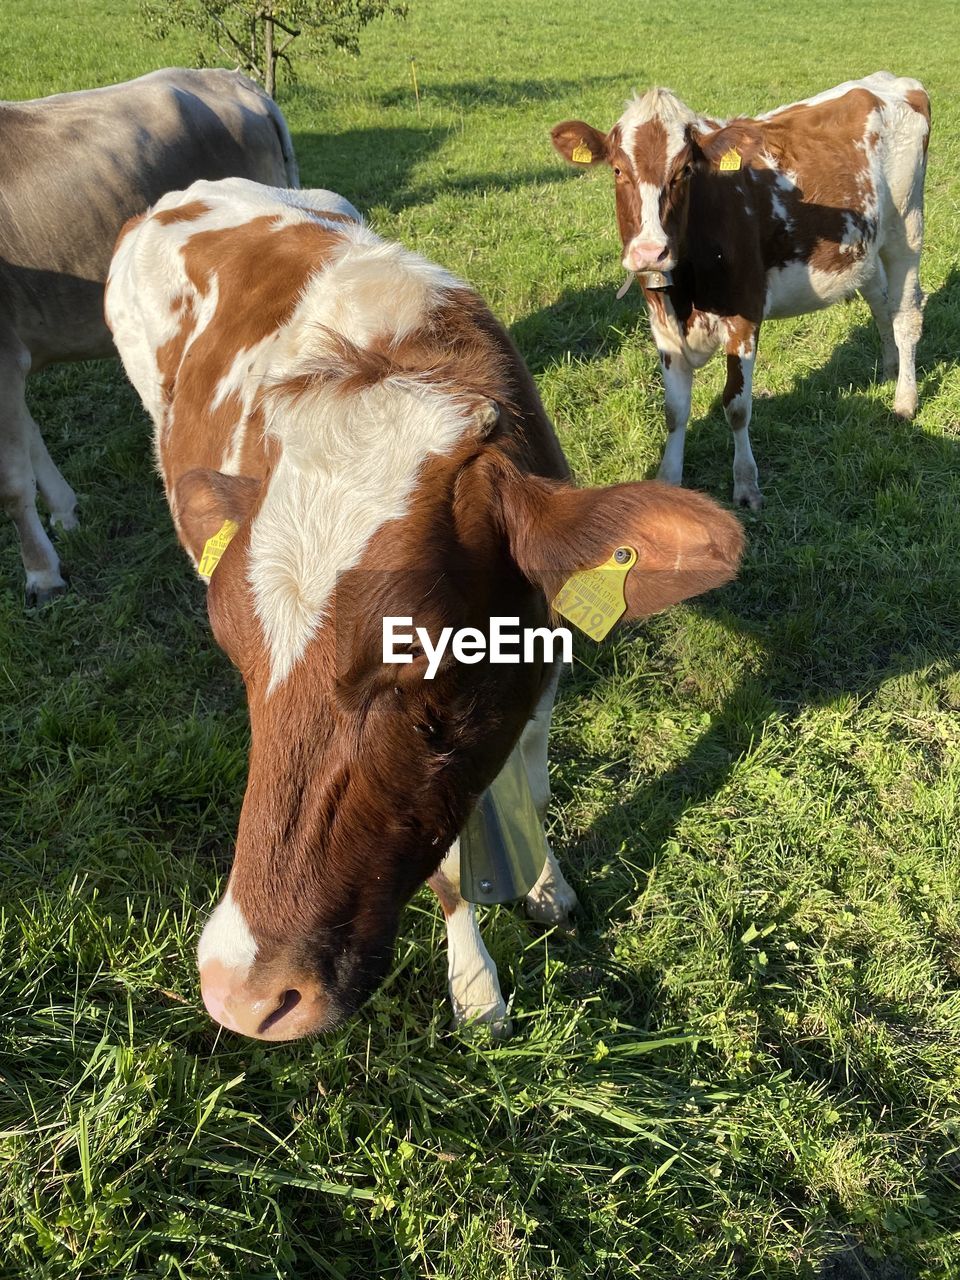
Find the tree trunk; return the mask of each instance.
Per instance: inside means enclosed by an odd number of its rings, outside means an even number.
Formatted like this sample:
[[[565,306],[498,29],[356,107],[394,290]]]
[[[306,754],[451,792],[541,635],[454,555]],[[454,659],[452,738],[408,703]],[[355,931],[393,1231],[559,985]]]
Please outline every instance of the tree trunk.
[[[274,49],[274,22],[272,5],[267,5],[264,10],[264,83],[267,94],[272,98],[275,94],[276,56]]]

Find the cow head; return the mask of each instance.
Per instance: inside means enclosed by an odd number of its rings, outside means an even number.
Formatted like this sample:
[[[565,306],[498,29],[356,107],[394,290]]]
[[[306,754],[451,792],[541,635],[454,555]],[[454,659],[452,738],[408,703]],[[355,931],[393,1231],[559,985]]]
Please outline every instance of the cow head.
[[[248,779],[228,889],[203,931],[198,954],[203,996],[211,1015],[230,1029],[269,1041],[291,1039],[331,1027],[358,1007],[387,973],[401,908],[438,866],[481,792],[501,770],[537,700],[547,675],[542,665],[467,665],[449,659],[429,682],[422,653],[406,665],[384,665],[381,641],[383,615],[413,616],[435,639],[441,627],[485,627],[492,615],[518,616],[522,625],[544,625],[553,595],[573,571],[602,564],[624,542],[639,554],[626,582],[627,620],[645,616],[733,577],[743,542],[738,522],[700,494],[647,482],[583,490],[527,474],[494,445],[475,436],[425,460],[403,514],[385,522],[371,537],[359,562],[338,574],[319,611],[315,610],[316,559],[325,553],[299,530],[323,477],[311,477],[304,461],[280,456],[264,481],[191,471],[176,484],[175,501],[182,538],[195,556],[227,518],[240,526],[211,577],[207,604],[214,634],[245,680],[252,732]]]
[[[725,131],[698,117],[669,90],[656,88],[630,102],[619,122],[606,134],[581,121],[566,121],[552,128],[552,143],[559,154],[574,165],[609,164],[615,176],[617,221],[623,246],[622,266],[630,272],[668,272],[674,270],[682,256],[685,242],[691,180],[696,171],[712,168],[730,144]]]

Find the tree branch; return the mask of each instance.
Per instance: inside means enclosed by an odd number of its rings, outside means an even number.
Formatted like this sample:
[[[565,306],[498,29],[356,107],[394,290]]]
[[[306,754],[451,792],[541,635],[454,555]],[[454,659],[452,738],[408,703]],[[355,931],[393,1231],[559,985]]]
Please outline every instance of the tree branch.
[[[222,45],[222,43],[214,37],[217,48],[228,62],[232,59],[236,62],[246,71],[259,79],[261,73],[255,62],[254,62],[245,54],[240,58]]]
[[[272,20],[274,25],[280,28],[289,35],[291,39],[295,38],[301,34],[301,29],[294,29],[286,25],[280,20],[273,15]]]
[[[219,15],[215,14],[210,14],[214,21],[231,43],[244,59],[245,65],[249,65],[249,56],[243,45],[233,34]]]

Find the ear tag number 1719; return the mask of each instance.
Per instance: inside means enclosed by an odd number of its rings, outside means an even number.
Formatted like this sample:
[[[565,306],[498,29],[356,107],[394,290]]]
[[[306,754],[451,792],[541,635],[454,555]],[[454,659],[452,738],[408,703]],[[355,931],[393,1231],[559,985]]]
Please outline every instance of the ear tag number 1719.
[[[227,518],[220,528],[204,545],[198,565],[199,574],[209,578],[213,573],[237,531],[239,527],[237,523]]]
[[[626,610],[625,581],[629,571],[637,561],[637,551],[631,547],[623,546],[616,549],[606,562],[595,568],[574,573],[564,584],[552,602],[554,610],[596,641],[602,641]]]

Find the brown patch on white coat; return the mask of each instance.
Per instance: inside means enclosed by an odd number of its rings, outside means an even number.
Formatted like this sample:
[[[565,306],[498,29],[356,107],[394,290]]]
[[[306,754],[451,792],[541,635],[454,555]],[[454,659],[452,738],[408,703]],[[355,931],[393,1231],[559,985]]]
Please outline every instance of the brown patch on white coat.
[[[726,123],[695,114],[669,90],[657,88],[629,103],[622,118],[607,135],[580,121],[567,121],[553,128],[554,148],[572,163],[609,163],[616,177],[616,208],[626,270],[672,272],[672,285],[664,290],[644,289],[664,377],[668,439],[659,476],[679,485],[694,371],[721,347],[727,355],[728,378],[722,401],[734,436],[734,501],[757,509],[762,503],[749,437],[753,368],[761,320],[811,312],[860,291],[870,306],[882,338],[885,376],[897,378],[895,412],[909,418],[916,410],[915,350],[922,323],[918,268],[922,244],[924,175],[930,116],[928,97],[919,82],[881,72],[755,118],[741,117]]]
[[[430,876],[449,918],[451,993],[458,1016],[505,1021],[496,973],[479,940],[473,910],[459,898],[456,837],[479,793],[493,780],[520,736],[540,813],[547,804],[546,738],[555,674],[540,661],[510,666],[445,662],[427,683],[422,655],[406,666],[381,663],[381,618],[410,614],[435,637],[442,626],[488,628],[492,615],[519,617],[522,627],[546,624],[549,598],[571,572],[603,563],[622,541],[638,548],[638,560],[626,582],[628,620],[729,580],[743,548],[739,524],[707,499],[650,482],[576,490],[530,375],[503,329],[472,290],[442,270],[374,235],[342,199],[328,193],[276,191],[229,181],[170,195],[120,242],[107,289],[107,312],[121,356],[153,419],[159,463],[180,540],[196,563],[204,543],[228,517],[240,526],[209,583],[208,610],[215,637],[244,675],[252,728],[249,773],[229,885],[200,942],[201,984],[209,1010],[225,1026],[264,1039],[285,1039],[324,1029],[355,1010],[386,973],[402,906]],[[564,914],[574,899],[551,859],[527,903],[538,919]],[[200,202],[208,207],[189,221],[158,217]]]

